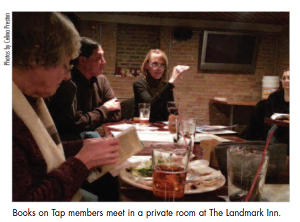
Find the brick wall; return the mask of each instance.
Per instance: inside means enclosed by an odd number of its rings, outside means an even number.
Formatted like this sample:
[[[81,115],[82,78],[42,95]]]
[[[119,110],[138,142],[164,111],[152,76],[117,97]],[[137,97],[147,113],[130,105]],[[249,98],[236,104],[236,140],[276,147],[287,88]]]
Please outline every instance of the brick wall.
[[[225,97],[229,100],[238,101],[260,101],[262,86],[261,80],[264,75],[282,75],[282,71],[289,65],[289,43],[288,28],[282,33],[261,33],[260,43],[257,60],[257,67],[254,74],[236,73],[232,74],[210,73],[206,73],[198,72],[199,40],[201,33],[204,31],[200,29],[195,29],[192,37],[190,40],[179,42],[172,37],[173,27],[144,26],[132,25],[119,25],[112,23],[101,23],[101,39],[107,62],[105,73],[115,92],[118,97],[133,97],[132,84],[135,79],[134,77],[116,77],[113,75],[116,64],[121,66],[140,67],[146,54],[149,49],[160,47],[169,56],[170,68],[169,73],[171,73],[173,67],[178,64],[190,65],[190,70],[185,73],[178,82],[174,90],[175,100],[180,102],[181,111],[183,116],[192,117],[197,117],[200,124],[221,124],[228,125],[229,109],[225,107],[209,104],[209,99],[216,97]],[[250,114],[243,110],[237,110],[238,114],[243,117],[246,123]],[[97,37],[98,35],[94,32],[88,31],[86,28],[81,31],[86,35],[93,33]]]
[[[116,42],[117,42],[116,38],[117,34],[117,24],[102,24],[101,27],[101,39],[100,41],[102,45],[103,49],[105,53],[105,58],[107,62],[107,64],[105,68],[105,72],[110,74],[115,73],[115,69],[116,57],[117,46]]]
[[[125,68],[129,68],[140,69],[141,65],[143,62],[145,57],[149,50],[155,48],[159,48],[160,42],[159,36],[160,34],[160,27],[154,26],[130,25],[122,24],[118,24],[118,30],[117,37],[116,66],[118,67]]]
[[[289,29],[290,28],[286,27],[285,28],[281,34],[278,39],[278,45],[277,43],[278,48],[278,52],[277,65],[276,74],[280,76],[282,76],[283,71],[288,68],[289,68]]]

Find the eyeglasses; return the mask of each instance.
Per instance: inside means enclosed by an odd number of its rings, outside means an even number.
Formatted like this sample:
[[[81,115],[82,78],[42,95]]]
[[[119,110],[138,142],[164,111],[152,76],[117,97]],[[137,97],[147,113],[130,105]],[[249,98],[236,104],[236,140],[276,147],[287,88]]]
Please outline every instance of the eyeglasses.
[[[282,79],[283,81],[290,80],[289,76],[286,76],[282,77]]]
[[[162,69],[166,69],[166,65],[165,64],[159,65],[159,64],[155,62],[153,63],[148,64],[153,68],[156,69],[161,68]]]
[[[69,65],[64,65],[65,71],[67,73],[71,71],[73,69],[74,65],[68,64]]]

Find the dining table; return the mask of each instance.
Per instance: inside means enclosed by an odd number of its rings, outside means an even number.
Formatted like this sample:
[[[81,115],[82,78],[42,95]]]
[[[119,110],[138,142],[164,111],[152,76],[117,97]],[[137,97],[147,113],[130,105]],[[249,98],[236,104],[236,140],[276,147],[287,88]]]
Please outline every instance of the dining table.
[[[257,101],[233,101],[221,100],[215,99],[211,99],[210,98],[209,103],[216,104],[220,104],[224,105],[229,106],[230,111],[229,112],[229,126],[235,125],[234,124],[234,107],[237,106],[245,106],[254,107],[257,103]]]
[[[270,201],[284,202],[289,201],[289,158],[287,158],[286,168],[283,173],[278,176],[276,180],[272,180],[269,184],[267,180],[264,188],[266,197],[264,198]],[[155,197],[150,189],[144,189],[144,187],[138,186],[132,183],[127,182],[119,175],[120,188],[122,201],[129,202],[142,202],[163,201],[163,200]],[[223,185],[214,189],[209,189],[204,192],[194,192],[186,193],[183,198],[178,201],[187,202],[224,202],[228,201],[228,188],[227,179],[225,178]],[[212,163],[213,149],[212,147],[220,143],[214,139],[201,141],[195,141],[193,160],[205,159],[202,151],[207,148],[202,146],[211,146],[208,148],[212,150],[212,155],[206,158],[209,163],[209,167],[215,170],[219,171],[217,164]],[[135,121],[127,121],[115,122],[103,124],[102,129],[102,134],[104,133],[106,137],[114,137],[115,131],[123,131],[115,127],[121,124],[127,124],[135,126],[140,126],[139,122]],[[146,141],[141,141],[143,145],[143,149],[134,155],[137,157],[151,157],[153,144],[154,145],[161,142],[148,140]],[[153,122],[148,124],[148,126],[155,129],[155,131],[162,132],[169,132],[168,122]],[[247,142],[238,136],[238,134],[221,134],[223,135],[217,135],[226,140],[226,139],[232,142]]]

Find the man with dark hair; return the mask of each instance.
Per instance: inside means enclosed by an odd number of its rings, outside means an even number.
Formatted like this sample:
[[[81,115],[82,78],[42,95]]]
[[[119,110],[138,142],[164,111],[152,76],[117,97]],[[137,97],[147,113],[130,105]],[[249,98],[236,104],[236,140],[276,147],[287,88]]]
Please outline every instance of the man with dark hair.
[[[89,38],[81,38],[81,44],[80,55],[70,63],[74,66],[71,72],[71,78],[67,81],[62,82],[55,95],[45,100],[51,115],[57,127],[61,140],[65,141],[78,140],[82,139],[100,137],[96,129],[104,123],[108,122],[119,121],[121,117],[120,104],[117,100],[111,87],[107,79],[103,74],[106,63],[104,56],[104,52],[100,44]],[[116,201],[120,200],[118,179],[113,177],[109,172],[102,177],[92,183],[85,181],[82,188],[91,192],[97,195],[99,201]]]
[[[115,97],[114,93],[106,77],[102,74],[106,64],[102,47],[98,43],[91,39],[82,37],[81,42],[80,56],[71,62],[75,66],[71,71],[71,80],[63,82],[55,95],[47,100],[47,104],[51,114],[56,124],[62,140],[65,141],[81,139],[85,139],[88,131],[88,134],[94,134],[90,137],[95,137],[95,132],[91,132],[106,122],[110,122],[119,121],[121,117],[120,104]]]

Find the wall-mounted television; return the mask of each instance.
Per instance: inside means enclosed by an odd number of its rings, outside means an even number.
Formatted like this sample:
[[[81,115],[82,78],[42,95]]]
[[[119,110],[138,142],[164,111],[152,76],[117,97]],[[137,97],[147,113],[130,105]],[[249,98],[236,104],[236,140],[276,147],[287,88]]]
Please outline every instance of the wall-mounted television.
[[[204,31],[203,38],[203,43],[202,47],[201,56],[200,69],[203,70],[226,71],[234,71],[253,72],[255,71],[257,54],[258,48],[258,35],[250,33],[231,32],[217,31]]]

